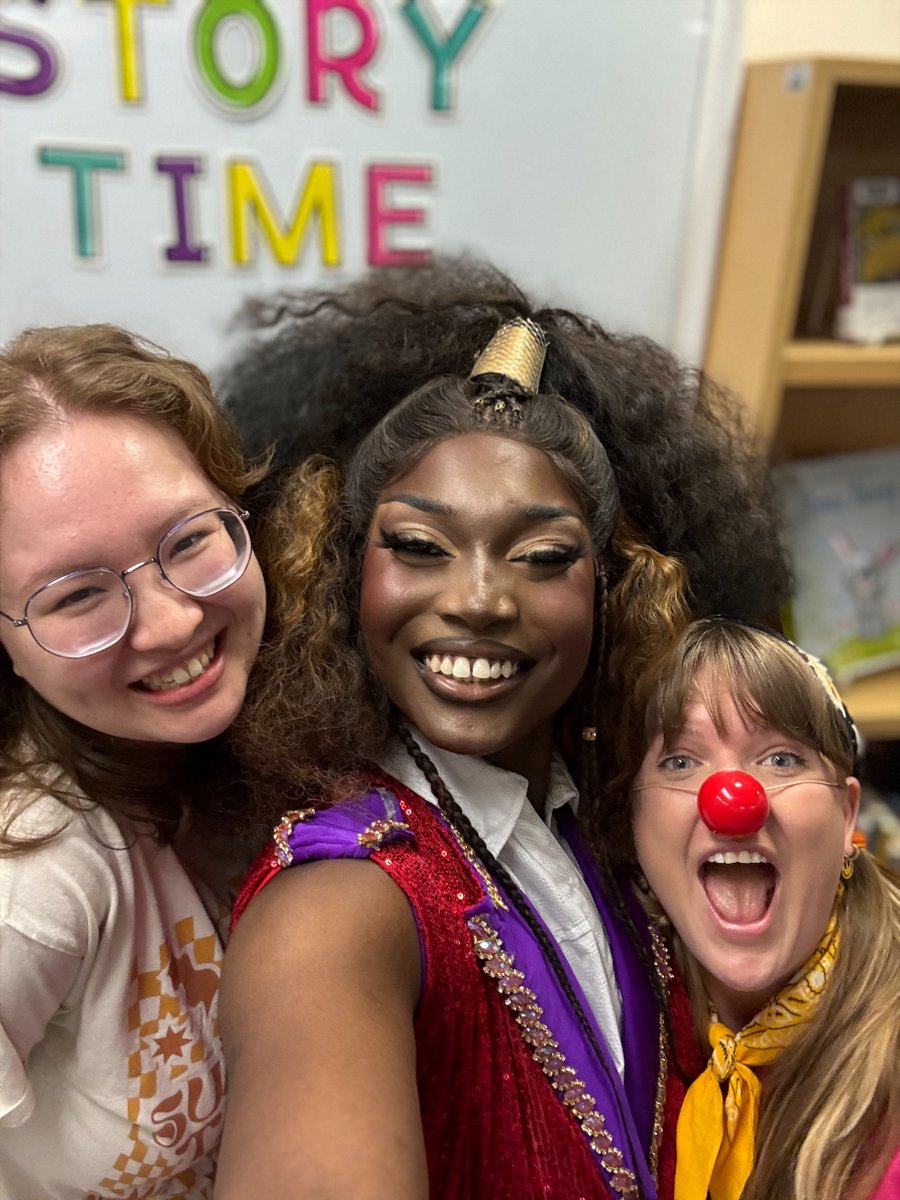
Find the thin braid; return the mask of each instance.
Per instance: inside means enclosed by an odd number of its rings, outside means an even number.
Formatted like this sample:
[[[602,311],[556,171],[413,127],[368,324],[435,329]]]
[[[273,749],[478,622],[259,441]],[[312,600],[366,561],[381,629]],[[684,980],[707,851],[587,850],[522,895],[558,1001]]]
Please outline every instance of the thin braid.
[[[598,864],[608,897],[648,977],[664,1023],[664,1031],[670,1051],[674,1058],[675,1043],[671,1026],[665,989],[656,966],[625,905],[620,886],[606,854],[601,851],[593,855]],[[597,568],[598,601],[594,608],[593,662],[588,666],[591,673],[591,684],[585,725],[597,721],[601,710],[600,694],[606,675],[608,591],[607,575],[602,561]],[[599,797],[602,788],[597,750],[598,742],[581,739],[579,756],[581,795],[587,797]],[[609,743],[609,738],[599,738],[599,744]]]
[[[574,1011],[605,1075],[612,1082],[604,1052],[569,981],[559,955],[522,892],[508,871],[492,854],[445,784],[432,760],[420,747],[405,724],[398,722],[397,733],[406,750],[428,782],[444,817],[459,831],[485,868],[503,888],[514,907],[530,928]],[[640,1200],[643,1200],[643,1192],[638,1181]]]
[[[608,594],[606,570],[602,563],[598,563],[597,572],[598,601],[594,604],[592,642],[593,648],[591,658],[587,668],[591,682],[588,695],[588,710],[583,725],[590,726],[597,721],[600,711],[600,688],[606,672],[606,641]],[[596,741],[587,741],[578,730],[579,742],[579,755],[580,793],[582,797],[599,797],[601,786]]]

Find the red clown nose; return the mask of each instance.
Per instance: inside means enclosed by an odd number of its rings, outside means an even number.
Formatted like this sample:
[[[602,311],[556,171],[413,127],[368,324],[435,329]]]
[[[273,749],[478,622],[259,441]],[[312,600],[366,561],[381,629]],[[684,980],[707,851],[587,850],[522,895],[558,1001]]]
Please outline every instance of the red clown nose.
[[[714,772],[700,785],[697,801],[700,816],[710,830],[721,835],[732,837],[745,837],[757,832],[767,820],[769,806],[765,790],[761,783],[749,774],[736,770]]]

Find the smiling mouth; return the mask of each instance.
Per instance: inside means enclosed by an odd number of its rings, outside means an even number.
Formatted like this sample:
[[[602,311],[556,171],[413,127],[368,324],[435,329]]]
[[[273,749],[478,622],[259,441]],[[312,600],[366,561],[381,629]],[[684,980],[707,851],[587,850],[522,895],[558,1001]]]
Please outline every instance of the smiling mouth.
[[[200,677],[207,669],[214,658],[216,647],[214,640],[197,655],[162,674],[148,676],[142,679],[137,686],[144,690],[155,692],[172,690],[185,685]]]
[[[700,880],[711,908],[722,921],[732,925],[750,926],[762,920],[769,911],[778,881],[778,870],[761,854],[754,851],[729,851],[712,854],[700,867]]]
[[[480,683],[509,679],[526,668],[526,664],[519,660],[472,657],[453,655],[428,654],[419,656],[418,661],[432,674],[454,679],[461,682]]]

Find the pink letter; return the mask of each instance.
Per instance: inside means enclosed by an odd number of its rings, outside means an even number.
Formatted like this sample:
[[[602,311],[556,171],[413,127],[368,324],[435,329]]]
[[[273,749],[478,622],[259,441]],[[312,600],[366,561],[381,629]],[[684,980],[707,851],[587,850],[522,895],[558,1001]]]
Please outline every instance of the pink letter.
[[[378,47],[378,28],[374,13],[366,7],[364,0],[307,0],[307,22],[308,96],[310,102],[318,104],[325,103],[324,77],[329,71],[339,75],[347,92],[361,106],[377,112],[379,106],[379,98],[377,92],[365,84],[359,76],[362,69],[373,57]],[[361,44],[351,53],[340,57],[332,55],[321,44],[327,40],[321,35],[329,10],[342,9],[357,19],[361,28]]]
[[[388,244],[388,226],[399,223],[422,225],[426,216],[422,208],[390,208],[389,186],[393,183],[431,184],[432,180],[432,168],[427,165],[376,164],[370,167],[368,173],[368,264],[374,266],[405,265],[427,265],[431,260],[431,249],[395,249]]]

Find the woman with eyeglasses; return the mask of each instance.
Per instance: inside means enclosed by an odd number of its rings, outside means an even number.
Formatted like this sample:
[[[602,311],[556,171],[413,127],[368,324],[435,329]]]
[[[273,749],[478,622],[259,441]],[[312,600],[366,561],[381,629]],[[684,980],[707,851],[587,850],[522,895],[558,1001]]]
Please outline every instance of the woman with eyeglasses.
[[[221,947],[216,918],[222,915],[229,856],[211,843],[203,818],[214,802],[219,816],[240,801],[235,767],[222,737],[240,710],[263,630],[266,593],[238,499],[255,477],[242,458],[235,436],[200,370],[113,326],[28,330],[0,352],[0,1071],[0,1196],[5,1200],[118,1197],[196,1200],[209,1197],[223,1113],[223,1062],[218,1037],[217,1000]],[[215,858],[219,877],[205,870]]]

